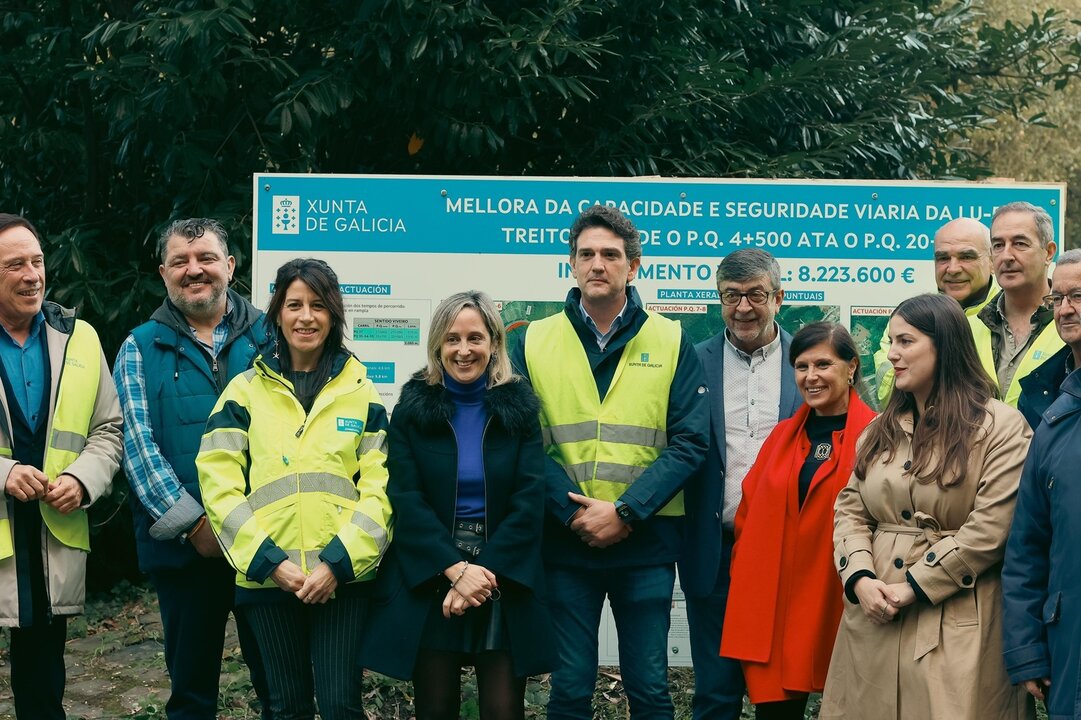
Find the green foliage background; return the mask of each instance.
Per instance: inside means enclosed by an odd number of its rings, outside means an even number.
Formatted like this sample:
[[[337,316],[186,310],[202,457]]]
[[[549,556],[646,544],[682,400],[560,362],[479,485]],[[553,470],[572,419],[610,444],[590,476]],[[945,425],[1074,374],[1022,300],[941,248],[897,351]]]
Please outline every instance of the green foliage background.
[[[249,268],[252,172],[281,172],[861,178],[979,178],[992,170],[973,135],[1008,118],[1019,134],[1047,122],[1041,111],[1076,71],[1081,49],[1074,26],[1050,10],[1008,21],[969,0],[726,0],[710,4],[692,0],[263,0],[143,0],[0,0],[0,208],[29,216],[45,232],[49,295],[97,325],[111,355],[129,329],[146,318],[163,296],[153,249],[156,232],[171,218],[208,214],[226,222],[243,279]],[[108,534],[116,530],[97,577],[135,566],[117,505],[96,511]],[[1034,180],[1062,179],[1036,171]]]
[[[1047,123],[1031,125],[1011,116],[999,117],[995,124],[974,134],[972,148],[985,156],[993,176],[1028,181],[1066,181],[1071,191],[1067,195],[1066,247],[1081,248],[1081,146],[1076,142],[1081,133],[1081,115],[1076,111],[1081,105],[1081,83],[1073,82],[1050,93],[1033,104],[1033,108],[1042,112]],[[1073,18],[1075,25],[1081,18],[1081,0],[986,0],[984,12],[1000,20],[1007,19],[1017,22],[1026,22],[1033,13],[1043,13],[1054,7],[1064,17]]]

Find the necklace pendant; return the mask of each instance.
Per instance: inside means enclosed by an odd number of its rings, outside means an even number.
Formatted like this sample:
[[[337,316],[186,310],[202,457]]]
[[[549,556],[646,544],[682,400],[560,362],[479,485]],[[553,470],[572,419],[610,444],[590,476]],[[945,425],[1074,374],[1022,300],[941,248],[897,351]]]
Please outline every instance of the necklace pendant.
[[[817,460],[824,461],[829,459],[831,455],[832,447],[830,443],[819,443],[816,447],[814,453],[814,458]]]

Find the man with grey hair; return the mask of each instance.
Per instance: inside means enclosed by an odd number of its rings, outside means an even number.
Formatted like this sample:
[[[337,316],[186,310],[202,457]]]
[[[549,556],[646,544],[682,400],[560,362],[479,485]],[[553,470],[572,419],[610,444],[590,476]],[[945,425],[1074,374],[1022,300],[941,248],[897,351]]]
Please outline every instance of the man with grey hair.
[[[740,249],[725,257],[716,270],[716,280],[725,330],[696,346],[710,390],[711,443],[705,464],[687,488],[688,533],[679,566],[681,587],[686,597],[695,680],[694,719],[738,720],[741,714],[744,685],[739,661],[718,656],[728,592],[734,518],[742,495],[742,482],[775,424],[793,415],[802,402],[796,387],[794,373],[786,360],[792,338],[774,320],[784,298],[778,262],[769,253],[756,249]]]
[[[113,370],[125,423],[123,465],[133,491],[131,499],[140,569],[149,575],[157,593],[162,617],[166,663],[171,677],[171,695],[165,707],[169,720],[213,720],[217,714],[217,699],[226,621],[233,606],[235,578],[205,517],[194,462],[209,413],[230,379],[249,368],[257,355],[272,351],[273,341],[262,313],[228,287],[236,263],[228,251],[227,233],[219,222],[205,217],[174,221],[162,232],[157,246],[167,297],[148,322],[134,329],[121,347]],[[238,635],[265,717],[269,717],[265,682],[256,644],[246,623],[237,615]]]
[[[1035,431],[1018,488],[1017,503],[1005,551],[1002,579],[1004,657],[1009,679],[1045,703],[1048,718],[1081,718],[1081,662],[1077,651],[1081,617],[1072,604],[1081,592],[1081,576],[1077,571],[1077,549],[1081,544],[1081,525],[1076,521],[1081,508],[1081,485],[1076,480],[1081,458],[1081,374],[1076,371],[1081,365],[1081,250],[1072,250],[1061,255],[1052,277],[1051,293],[1045,298],[1054,315],[1055,327],[1066,347],[1043,366],[1055,365],[1054,376],[1063,378],[1059,385],[1046,384],[1055,396],[1053,403],[1041,395],[1038,402],[1048,405]]]
[[[1045,412],[1061,394],[1061,385],[1072,372],[1079,367],[1076,360],[1081,354],[1081,307],[1071,304],[1081,299],[1077,294],[1081,289],[1081,249],[1074,249],[1060,254],[1053,273],[1051,293],[1044,298],[1045,305],[1054,313],[1056,331],[1065,344],[1057,353],[1020,380],[1021,392],[1017,406],[1034,430],[1038,427]]]
[[[969,318],[977,350],[984,368],[998,384],[998,398],[1013,407],[1017,406],[1021,391],[1020,381],[1062,348],[1063,344],[1053,326],[1053,311],[1045,306],[1043,298],[1048,292],[1047,270],[1057,252],[1052,221],[1046,210],[1026,202],[1013,202],[997,208],[992,218],[991,235],[992,264],[996,280],[1002,291],[975,316]]]
[[[68,617],[83,613],[87,554],[91,548],[87,508],[108,493],[121,455],[121,420],[116,393],[96,331],[72,311],[45,299],[46,274],[41,235],[25,217],[0,212],[0,430],[0,477],[5,495],[0,505],[0,622],[10,633],[9,661],[15,716],[24,720],[64,720],[63,698],[66,678],[64,654]]]
[[[674,713],[667,677],[667,645],[675,572],[683,535],[685,506],[682,488],[701,463],[708,444],[708,404],[701,367],[680,324],[645,309],[631,283],[641,264],[640,232],[615,208],[598,205],[585,210],[570,228],[570,263],[578,285],[569,292],[563,312],[530,324],[511,358],[516,370],[529,378],[541,403],[541,422],[548,459],[546,477],[548,493],[543,540],[549,602],[552,611],[559,662],[553,673],[547,718],[591,719],[598,660],[598,627],[605,597],[610,600],[618,637],[620,666],[632,718],[672,718]]]

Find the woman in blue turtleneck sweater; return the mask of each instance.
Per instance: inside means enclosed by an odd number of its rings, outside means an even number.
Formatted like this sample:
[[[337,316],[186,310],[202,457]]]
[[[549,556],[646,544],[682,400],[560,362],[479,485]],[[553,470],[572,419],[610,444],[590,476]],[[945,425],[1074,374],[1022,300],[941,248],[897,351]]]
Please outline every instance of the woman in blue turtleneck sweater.
[[[536,399],[528,385],[513,374],[507,357],[505,332],[494,304],[484,293],[473,291],[448,297],[434,311],[429,335],[428,365],[405,384],[392,418],[389,435],[387,492],[394,510],[394,539],[379,574],[371,618],[363,640],[362,665],[385,674],[414,681],[417,720],[459,717],[461,666],[476,666],[482,719],[523,717],[525,677],[550,670],[553,656],[547,608],[538,596],[544,591],[540,544],[544,506],[543,457]]]

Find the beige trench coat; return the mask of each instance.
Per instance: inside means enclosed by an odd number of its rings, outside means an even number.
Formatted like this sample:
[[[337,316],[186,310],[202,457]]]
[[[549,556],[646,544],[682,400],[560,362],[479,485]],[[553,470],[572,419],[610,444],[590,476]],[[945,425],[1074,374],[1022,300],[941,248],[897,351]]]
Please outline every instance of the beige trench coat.
[[[856,719],[987,720],[1035,718],[1034,708],[1024,690],[1009,683],[1002,658],[1000,570],[1023,463],[1032,432],[1020,414],[1001,402],[991,400],[983,427],[984,436],[973,445],[966,482],[943,490],[936,483],[920,484],[904,473],[904,463],[910,459],[911,417],[901,423],[907,436],[891,463],[881,462],[869,468],[864,482],[853,476],[835,503],[835,562],[842,584],[858,571],[869,570],[885,583],[904,582],[909,571],[930,602],[916,600],[887,625],[871,624],[857,603],[846,602],[829,670],[819,717]]]

